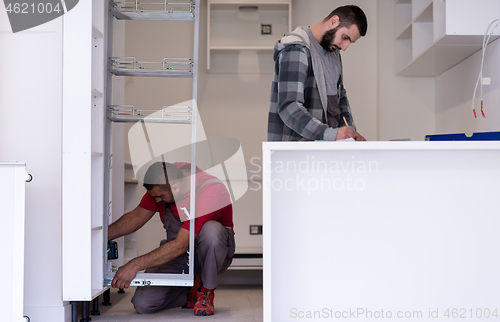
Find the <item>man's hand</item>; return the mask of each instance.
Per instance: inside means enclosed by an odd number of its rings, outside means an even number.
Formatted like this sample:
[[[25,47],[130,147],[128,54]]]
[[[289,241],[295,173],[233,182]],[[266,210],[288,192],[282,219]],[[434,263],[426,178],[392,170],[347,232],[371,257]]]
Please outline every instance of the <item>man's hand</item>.
[[[352,138],[357,141],[366,141],[366,139],[358,133],[359,132],[354,131],[347,126],[343,126],[343,127],[338,128],[336,139],[337,140],[342,140]]]
[[[114,288],[128,288],[133,279],[136,277],[137,273],[140,269],[135,265],[134,260],[133,260],[120,267],[116,273],[112,281],[111,286]]]

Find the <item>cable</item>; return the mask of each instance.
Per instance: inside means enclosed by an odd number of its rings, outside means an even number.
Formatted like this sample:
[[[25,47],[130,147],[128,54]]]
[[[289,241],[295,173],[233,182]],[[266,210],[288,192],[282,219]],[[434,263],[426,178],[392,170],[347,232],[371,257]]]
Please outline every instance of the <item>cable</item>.
[[[481,84],[480,88],[481,96],[481,114],[485,119],[485,115],[483,109],[483,86],[482,82],[483,74],[484,61],[486,49],[492,34],[495,30],[500,24],[500,19],[496,19],[491,22],[487,29],[483,39],[482,54],[482,58],[480,71],[476,85],[474,90],[472,102],[472,108],[475,118],[477,118],[475,107],[475,98],[478,86]]]

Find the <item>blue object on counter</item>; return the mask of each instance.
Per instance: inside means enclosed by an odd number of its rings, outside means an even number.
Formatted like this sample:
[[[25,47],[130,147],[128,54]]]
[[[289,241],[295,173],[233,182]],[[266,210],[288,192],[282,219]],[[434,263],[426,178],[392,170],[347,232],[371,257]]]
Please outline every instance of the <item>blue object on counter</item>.
[[[468,134],[462,133],[450,134],[426,135],[425,140],[428,141],[493,141],[500,140],[500,132],[476,132],[478,133]]]

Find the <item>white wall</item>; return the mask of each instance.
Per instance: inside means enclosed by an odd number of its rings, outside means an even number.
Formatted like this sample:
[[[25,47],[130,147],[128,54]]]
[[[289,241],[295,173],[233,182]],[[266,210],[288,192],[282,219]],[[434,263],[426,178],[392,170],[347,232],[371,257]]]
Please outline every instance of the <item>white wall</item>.
[[[379,23],[378,34],[379,43],[377,47],[379,59],[378,63],[379,73],[379,113],[378,117],[379,123],[379,140],[405,139],[424,140],[425,135],[435,133],[435,105],[434,101],[435,85],[435,78],[396,76],[395,49],[395,0],[380,0],[378,4]]]
[[[27,171],[33,175],[33,181],[26,184],[26,221],[24,314],[30,316],[32,321],[64,321],[70,312],[61,299],[61,266],[61,157],[62,87],[62,17],[27,31],[12,34],[5,10],[0,10],[0,59],[3,63],[0,78],[0,161],[21,161],[27,163]]]
[[[479,51],[451,69],[440,75],[436,79],[436,133],[467,133],[489,131],[498,131],[500,122],[500,62],[498,58],[500,57],[500,40],[496,40],[488,45],[486,53],[483,75],[483,77],[491,77],[492,81],[491,85],[483,87],[484,110],[486,118],[482,117],[480,111],[480,92],[479,87],[476,96],[476,111],[478,118],[474,118],[472,110],[472,97],[474,89],[479,73],[481,61],[482,51]]]

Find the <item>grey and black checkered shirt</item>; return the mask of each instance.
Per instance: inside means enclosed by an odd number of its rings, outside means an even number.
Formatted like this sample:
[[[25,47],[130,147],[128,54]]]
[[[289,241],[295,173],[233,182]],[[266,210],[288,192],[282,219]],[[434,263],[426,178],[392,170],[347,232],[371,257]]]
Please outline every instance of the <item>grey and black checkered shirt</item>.
[[[308,37],[304,30],[297,28],[292,35],[286,35],[276,43],[274,56],[275,66],[271,95],[271,99],[268,123],[268,141],[328,140],[332,141],[336,139],[337,130],[328,126],[324,109],[322,104],[313,69],[310,46],[304,42],[304,38]],[[345,118],[352,129],[356,131],[345,90],[341,81],[340,107],[342,111],[341,116]],[[340,54],[336,53],[340,63]]]

